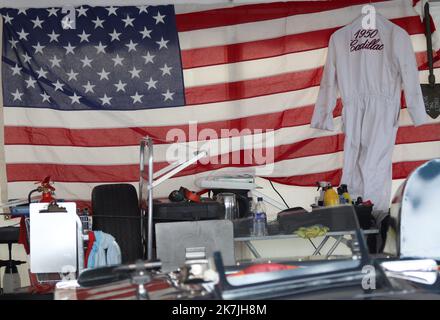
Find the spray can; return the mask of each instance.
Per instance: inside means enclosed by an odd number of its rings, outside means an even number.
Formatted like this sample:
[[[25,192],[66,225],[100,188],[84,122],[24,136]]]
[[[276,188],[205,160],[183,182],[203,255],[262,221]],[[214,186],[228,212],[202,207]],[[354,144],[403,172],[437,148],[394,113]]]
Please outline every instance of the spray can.
[[[9,260],[5,262],[4,266],[6,267],[5,270],[2,281],[3,283],[3,293],[12,293],[17,289],[21,287],[21,282],[17,267],[17,266],[25,262],[20,261],[12,260],[12,243],[8,243],[9,256]]]
[[[21,282],[19,274],[16,265],[12,264],[8,264],[6,267],[3,277],[3,293],[12,293],[17,289],[21,287]]]

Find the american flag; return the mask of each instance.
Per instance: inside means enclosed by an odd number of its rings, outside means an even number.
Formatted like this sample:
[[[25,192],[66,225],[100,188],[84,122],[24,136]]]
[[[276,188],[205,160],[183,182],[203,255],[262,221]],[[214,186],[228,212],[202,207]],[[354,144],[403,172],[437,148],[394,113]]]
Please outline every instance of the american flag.
[[[188,122],[197,121],[197,130],[211,129],[218,133],[223,129],[274,130],[275,142],[274,156],[275,168],[266,178],[289,185],[311,186],[321,179],[338,185],[341,175],[344,138],[340,128],[341,102],[334,111],[337,132],[327,132],[309,128],[318,91],[330,35],[339,28],[353,21],[361,12],[362,6],[372,1],[356,0],[338,1],[304,1],[251,4],[191,5],[124,7],[94,7],[84,6],[76,8],[76,29],[62,29],[62,8],[34,9],[3,9],[3,62],[2,66],[5,136],[5,151],[9,198],[23,198],[45,175],[51,175],[56,184],[58,198],[89,202],[92,188],[99,184],[125,182],[137,186],[139,178],[139,141],[145,135],[156,138],[155,152],[155,171],[166,166],[167,133],[174,128],[188,133]],[[402,107],[399,128],[393,159],[393,179],[405,178],[415,167],[428,160],[440,156],[440,117],[421,127],[414,128],[406,110]],[[427,83],[426,46],[423,24],[415,8],[421,4],[410,0],[373,1],[376,10],[410,34],[419,64],[421,82]],[[158,187],[155,195],[164,196],[181,185],[192,188],[195,178],[235,165],[197,163]],[[201,146],[205,139],[195,136],[194,140]],[[231,151],[241,153],[243,149]]]

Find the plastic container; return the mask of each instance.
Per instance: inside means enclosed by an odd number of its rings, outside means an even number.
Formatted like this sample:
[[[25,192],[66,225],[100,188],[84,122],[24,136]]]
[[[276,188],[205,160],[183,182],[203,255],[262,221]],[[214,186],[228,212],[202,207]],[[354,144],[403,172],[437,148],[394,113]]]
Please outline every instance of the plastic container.
[[[340,205],[341,204],[343,204],[347,203],[346,200],[343,195],[343,191],[341,187],[339,187],[338,186],[337,191],[339,198]]]
[[[267,234],[267,221],[266,210],[265,206],[263,202],[263,198],[259,197],[257,202],[254,208],[255,211],[253,212],[254,216],[253,221],[252,236],[259,237],[268,235]]]
[[[21,287],[21,282],[19,274],[16,266],[6,266],[6,269],[3,276],[3,293],[12,293],[16,290]]]
[[[346,184],[341,184],[340,188],[341,188],[343,198],[344,196],[345,202],[345,203],[350,204],[352,204],[352,200],[350,195],[348,191],[348,188]]]
[[[326,187],[324,195],[324,206],[335,206],[340,204],[339,201],[339,197],[336,191],[330,185]]]

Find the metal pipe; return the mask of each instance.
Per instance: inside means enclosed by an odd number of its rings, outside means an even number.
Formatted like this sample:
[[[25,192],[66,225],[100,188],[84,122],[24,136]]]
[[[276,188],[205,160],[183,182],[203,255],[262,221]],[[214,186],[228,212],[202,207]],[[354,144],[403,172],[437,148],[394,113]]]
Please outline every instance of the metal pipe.
[[[332,254],[340,243],[341,243],[343,236],[340,236],[333,245],[326,255],[326,259],[327,258],[332,255]]]
[[[147,256],[148,260],[153,260],[153,186],[152,188],[153,182],[153,143],[151,138],[148,138],[147,145],[149,151],[148,156],[148,191],[147,189],[148,195],[148,227]]]
[[[245,241],[245,243],[246,245],[255,257],[256,258],[258,259],[262,257],[261,256],[251,242],[252,241]]]
[[[139,184],[138,197],[140,213],[140,227],[142,247],[143,257],[145,257],[146,246],[145,243],[145,237],[144,220],[145,212],[143,208],[143,187],[145,182],[143,178],[144,166],[145,157],[144,156],[146,143],[144,139],[142,139],[140,145],[140,165],[139,170],[140,174],[139,179]]]
[[[152,183],[151,188],[153,188],[157,186],[166,180],[170,178],[181,171],[195,163],[202,158],[206,157],[208,152],[204,151],[200,151],[191,159],[177,165],[179,166],[175,167],[173,163],[169,168],[173,168],[172,170],[164,174],[159,178]]]
[[[80,275],[84,268],[84,247],[83,228],[82,223],[78,215],[76,214],[75,213],[75,217],[77,228],[77,261],[78,265],[77,268],[77,272],[78,276]]]
[[[320,254],[320,251],[328,240],[329,238],[329,236],[325,236],[325,237],[316,249],[312,255],[314,256]]]

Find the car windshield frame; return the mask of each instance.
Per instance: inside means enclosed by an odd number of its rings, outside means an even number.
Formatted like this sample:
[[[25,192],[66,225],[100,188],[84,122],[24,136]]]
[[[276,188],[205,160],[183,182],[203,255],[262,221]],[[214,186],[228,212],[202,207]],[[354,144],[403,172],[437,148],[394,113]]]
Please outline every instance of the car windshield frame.
[[[356,251],[352,257],[345,259],[323,260],[307,260],[299,261],[286,258],[282,259],[272,259],[271,263],[277,262],[281,264],[302,266],[300,268],[276,271],[272,271],[262,272],[232,276],[235,272],[242,270],[248,266],[256,265],[260,262],[251,262],[232,267],[232,266],[225,267],[222,261],[220,252],[214,253],[214,261],[216,269],[219,275],[219,281],[218,286],[223,294],[229,294],[234,291],[248,290],[253,287],[259,287],[285,281],[304,282],[316,277],[327,279],[331,279],[338,275],[345,274],[355,271],[359,272],[363,266],[370,263],[370,258],[365,239],[362,231],[355,211],[352,206],[338,206],[331,208],[325,208],[319,209],[321,214],[333,214],[334,216],[328,218],[336,218],[340,217],[342,209],[348,220],[344,222],[350,225],[354,236],[353,240],[356,241]],[[341,227],[341,221],[336,221],[337,229]],[[315,214],[315,211],[308,214]]]

